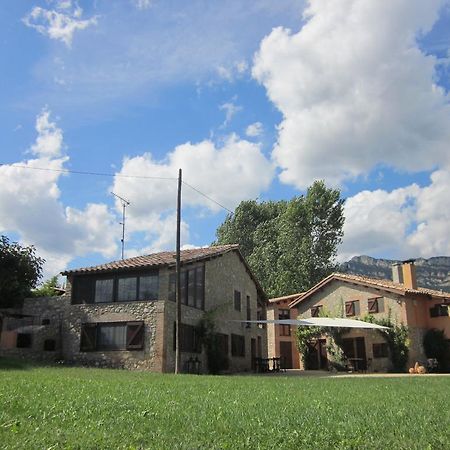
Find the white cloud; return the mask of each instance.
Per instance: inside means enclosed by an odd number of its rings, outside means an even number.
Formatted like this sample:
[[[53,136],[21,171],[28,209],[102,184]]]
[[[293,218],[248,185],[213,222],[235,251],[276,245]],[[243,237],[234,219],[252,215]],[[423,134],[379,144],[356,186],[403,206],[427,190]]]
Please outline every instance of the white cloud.
[[[444,90],[435,84],[437,59],[420,51],[416,41],[417,35],[430,30],[445,0],[396,0],[390,1],[368,0],[319,0],[310,2],[304,16],[304,24],[297,34],[285,28],[275,28],[262,42],[254,61],[253,76],[265,86],[269,98],[283,114],[283,119],[278,128],[278,140],[273,150],[274,161],[282,168],[281,181],[303,188],[319,177],[335,185],[364,174],[380,163],[410,171],[430,170],[449,161],[450,121],[449,97]]]
[[[153,2],[152,0],[132,0],[132,2],[137,9],[142,10],[148,9],[152,6]]]
[[[25,169],[11,165],[0,166],[0,232],[4,233],[13,232],[19,235],[22,243],[35,245],[38,253],[46,259],[45,276],[50,276],[64,269],[69,262],[76,257],[98,252],[108,258],[117,254],[117,240],[113,228],[115,217],[107,209],[105,205],[97,204],[89,204],[83,209],[69,207],[65,208],[60,198],[61,194],[58,184],[63,173],[57,171],[63,169],[69,158],[61,153],[64,147],[62,130],[50,119],[50,111],[44,109],[36,120],[37,139],[31,150],[38,157],[20,162],[16,165],[28,167]],[[45,171],[37,170],[39,168],[54,169]]]
[[[450,235],[447,230],[450,222],[450,203],[449,199],[450,185],[450,170],[438,170],[431,174],[431,182],[428,186],[420,187],[414,184],[403,188],[395,189],[389,192],[383,190],[369,191],[363,191],[346,200],[345,211],[344,242],[340,250],[340,260],[346,260],[356,255],[365,254],[396,258],[427,257],[450,254]]]
[[[37,118],[36,123],[36,130],[38,134],[35,144],[31,148],[32,153],[40,157],[57,157],[61,155],[63,140],[62,130],[56,126],[55,122],[50,122],[50,112],[45,108]]]
[[[225,112],[225,120],[222,125],[222,127],[226,127],[230,122],[235,115],[243,109],[242,106],[240,106],[233,102],[237,101],[235,96],[231,101],[227,102],[224,103],[219,106],[219,109]]]
[[[261,122],[256,122],[254,123],[249,125],[246,129],[246,135],[250,137],[256,137],[260,136],[263,132],[263,126]]]
[[[188,143],[178,146],[168,154],[166,160],[159,162],[154,160],[150,153],[131,158],[126,158],[118,174],[128,174],[172,178],[172,180],[149,180],[115,177],[113,191],[128,199],[132,203],[128,209],[130,231],[150,230],[149,226],[175,208],[178,169],[183,168],[183,180],[228,208],[233,208],[242,200],[255,197],[268,188],[272,180],[274,171],[272,164],[263,155],[259,144],[240,139],[232,134],[221,147],[217,147],[211,140],[206,140],[196,144]],[[184,185],[182,195],[183,207],[200,207],[213,212],[220,210],[219,206]],[[120,202],[116,202],[116,207],[120,208]]]
[[[23,18],[23,23],[27,26],[36,30],[40,33],[52,39],[62,41],[69,47],[71,46],[74,34],[77,30],[83,30],[92,25],[97,25],[97,17],[92,17],[88,19],[81,19],[83,11],[77,2],[72,3],[70,0],[52,2],[54,5],[54,9],[45,9],[37,6],[32,9],[30,13]]]

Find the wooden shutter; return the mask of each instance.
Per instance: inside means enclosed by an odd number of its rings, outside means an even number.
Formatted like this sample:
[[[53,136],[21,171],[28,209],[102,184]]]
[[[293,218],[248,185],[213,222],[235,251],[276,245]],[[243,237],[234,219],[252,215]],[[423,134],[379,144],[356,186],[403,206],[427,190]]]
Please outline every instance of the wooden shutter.
[[[346,316],[353,316],[355,315],[354,308],[354,302],[346,302],[345,305],[345,312]]]
[[[368,299],[368,312],[371,314],[378,313],[378,298],[371,298],[373,299]]]
[[[126,350],[140,350],[144,348],[144,322],[140,321],[141,322],[129,322],[127,325],[127,335]]]
[[[360,313],[360,302],[361,301],[357,300],[353,302],[354,306],[353,308],[354,314],[355,315],[359,315]]]
[[[96,350],[96,333],[97,323],[86,323],[81,325],[80,347],[80,351],[92,351]]]

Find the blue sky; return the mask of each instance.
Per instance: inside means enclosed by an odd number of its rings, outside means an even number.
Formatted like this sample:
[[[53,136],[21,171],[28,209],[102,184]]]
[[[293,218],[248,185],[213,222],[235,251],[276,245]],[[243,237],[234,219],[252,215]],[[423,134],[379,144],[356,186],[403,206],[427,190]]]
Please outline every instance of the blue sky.
[[[35,247],[47,259],[46,276],[67,268],[119,258],[120,206],[109,192],[113,191],[128,198],[127,256],[174,248],[175,181],[119,177],[123,175],[176,178],[178,166],[183,168],[185,181],[232,210],[244,199],[287,199],[300,194],[316,179],[324,179],[328,185],[339,187],[346,200],[345,240],[338,253],[341,261],[362,253],[387,258],[425,257],[449,254],[450,124],[449,85],[450,9],[448,1],[394,0],[386,3],[375,0],[322,0],[199,1],[125,0],[117,1],[21,0],[4,2],[0,13],[2,70],[0,74],[1,163],[0,172],[0,232]],[[227,212],[185,186],[183,214],[183,245],[190,246],[210,245]],[[111,178],[35,170],[39,168],[110,173]]]

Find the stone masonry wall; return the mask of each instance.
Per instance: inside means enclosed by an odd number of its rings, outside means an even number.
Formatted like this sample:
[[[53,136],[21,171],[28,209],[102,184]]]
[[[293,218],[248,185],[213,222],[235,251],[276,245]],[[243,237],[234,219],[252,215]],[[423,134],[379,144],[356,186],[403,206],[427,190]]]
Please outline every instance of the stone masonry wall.
[[[262,357],[267,356],[267,337],[266,330],[252,323],[249,327],[245,324],[231,321],[246,320],[247,315],[246,308],[246,296],[250,295],[251,313],[251,319],[256,321],[257,307],[257,291],[255,283],[248,273],[236,252],[229,252],[220,257],[205,261],[205,311],[214,311],[213,316],[217,332],[227,334],[229,338],[229,350],[230,372],[251,371],[251,339],[255,339],[256,345],[260,336],[262,347]],[[174,302],[167,301],[165,321],[166,325],[166,360],[165,371],[170,372],[174,371],[175,355],[173,348],[173,326],[176,311]],[[182,305],[182,322],[191,325],[196,325],[204,315],[204,311],[187,306]],[[245,357],[231,357],[231,334],[237,334],[245,337]],[[241,291],[241,311],[234,311],[234,290]],[[191,357],[200,357],[200,355],[187,353],[182,353],[182,363]],[[202,366],[202,371],[206,371],[206,359],[204,351],[201,356]]]

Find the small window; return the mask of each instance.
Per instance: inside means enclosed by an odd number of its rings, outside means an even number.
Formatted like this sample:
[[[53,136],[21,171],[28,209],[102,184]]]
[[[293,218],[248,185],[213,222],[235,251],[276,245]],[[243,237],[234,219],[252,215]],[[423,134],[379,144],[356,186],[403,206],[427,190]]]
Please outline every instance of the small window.
[[[388,357],[389,353],[388,351],[388,347],[387,343],[374,343],[373,346],[373,357],[376,358],[384,358]]]
[[[251,320],[251,299],[249,295],[247,295],[246,298],[246,320],[249,321]],[[246,326],[247,328],[251,328],[251,323],[247,323]]]
[[[245,357],[245,338],[244,336],[232,334],[231,337],[231,352],[232,356],[241,357]]]
[[[44,351],[55,351],[56,349],[56,341],[53,339],[46,339],[44,342],[44,348],[43,346]]]
[[[188,285],[187,294],[187,305],[190,306],[195,307],[195,287],[196,289],[195,282],[195,269],[191,269],[186,272],[187,276],[187,287]]]
[[[113,301],[113,293],[114,279],[99,279],[101,280],[96,280],[95,285],[95,303],[104,303]]]
[[[288,324],[280,324],[279,327],[280,332],[280,336],[290,336],[291,334],[291,326]],[[290,319],[290,310],[288,309],[280,309],[279,312],[278,319],[281,320],[286,320]]]
[[[19,348],[31,348],[32,344],[32,335],[29,333],[18,333],[17,336],[16,347]]]
[[[176,273],[170,273],[169,276],[169,292],[168,296],[169,300],[175,302],[176,300]]]
[[[196,270],[195,293],[195,304],[196,308],[200,309],[204,309],[204,266],[200,266],[195,269]]]
[[[241,292],[236,290],[234,292],[234,309],[237,311],[241,311]]]
[[[313,307],[312,307],[310,311],[311,311],[311,317],[319,317],[321,313],[323,307],[322,305],[318,305]]]
[[[139,279],[139,300],[157,300],[159,296],[159,275],[150,275],[148,276],[141,276]]]
[[[370,314],[374,314],[383,312],[383,297],[378,297],[374,298],[369,298],[368,301],[368,313]]]
[[[355,316],[359,314],[359,300],[354,300],[356,301],[350,301],[345,303],[345,312],[347,317]]]
[[[46,318],[44,319],[43,319],[41,323],[43,324],[41,325],[49,325],[50,323],[50,319]]]
[[[97,331],[97,349],[106,351],[113,350],[126,350],[126,334],[127,336],[126,324],[119,324],[115,323],[113,324],[98,324]]]
[[[216,332],[215,337],[217,345],[217,350],[219,354],[223,355],[228,356],[229,352],[229,337],[227,334],[217,333]]]
[[[200,335],[197,327],[190,325],[185,324],[181,324],[180,331],[180,351],[190,353],[201,353],[202,349]],[[175,352],[176,348],[176,322],[174,322],[173,349]]]
[[[437,304],[430,308],[430,317],[434,318],[435,317],[445,316],[449,316],[449,310],[448,305],[438,304]]]
[[[134,301],[137,300],[137,277],[128,277],[124,278],[118,278],[117,295],[117,301],[122,302]]]

